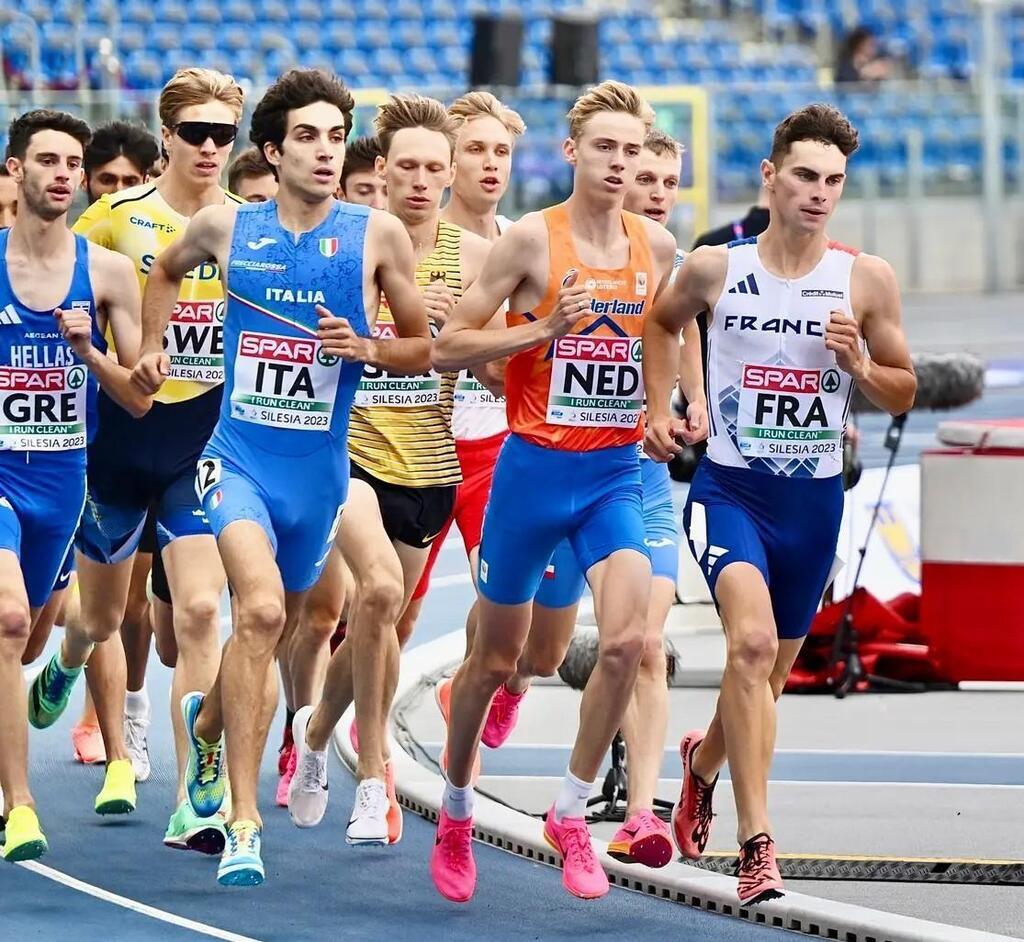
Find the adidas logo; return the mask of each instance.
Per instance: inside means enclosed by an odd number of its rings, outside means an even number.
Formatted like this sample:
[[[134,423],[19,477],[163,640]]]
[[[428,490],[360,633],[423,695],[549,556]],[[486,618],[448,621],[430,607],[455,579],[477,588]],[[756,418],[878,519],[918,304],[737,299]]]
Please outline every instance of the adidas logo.
[[[759,295],[759,291],[754,274],[752,273],[729,289],[727,293]]]
[[[17,312],[14,308],[12,304],[7,304],[0,312],[0,325],[14,325],[22,323],[21,319]]]
[[[708,575],[711,575],[712,571],[717,563],[723,556],[727,554],[728,549],[713,545],[708,548],[706,559],[706,567]]]

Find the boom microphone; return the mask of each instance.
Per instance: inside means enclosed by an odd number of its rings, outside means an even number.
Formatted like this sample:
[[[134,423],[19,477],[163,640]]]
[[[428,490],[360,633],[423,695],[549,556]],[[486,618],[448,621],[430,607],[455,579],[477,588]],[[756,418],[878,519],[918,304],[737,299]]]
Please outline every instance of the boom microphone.
[[[939,411],[952,409],[968,405],[981,397],[984,391],[985,366],[981,359],[973,355],[961,353],[922,353],[911,356],[916,374],[918,386],[913,409]],[[881,412],[857,389],[853,402],[853,412]]]

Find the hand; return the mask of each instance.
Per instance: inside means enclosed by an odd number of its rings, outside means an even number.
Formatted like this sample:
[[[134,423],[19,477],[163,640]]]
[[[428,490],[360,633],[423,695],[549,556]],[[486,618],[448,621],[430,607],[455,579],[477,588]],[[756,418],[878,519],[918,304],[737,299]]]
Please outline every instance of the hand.
[[[352,362],[369,362],[371,347],[368,338],[362,337],[355,332],[347,319],[334,316],[331,311],[321,305],[316,305],[316,311],[320,319],[317,334],[321,342],[323,352]]]
[[[683,450],[680,441],[688,431],[688,420],[666,416],[648,421],[645,434],[644,445],[645,452],[651,459],[661,462],[667,462]]]
[[[146,395],[156,395],[170,373],[170,360],[167,354],[163,352],[156,352],[142,355],[132,371],[131,381],[134,386]]]
[[[438,327],[442,327],[450,317],[455,307],[455,298],[451,290],[444,281],[438,280],[429,284],[423,291],[423,297],[428,316],[436,323]]]
[[[826,327],[825,338],[825,347],[834,352],[838,367],[857,380],[863,379],[866,374],[869,360],[865,355],[859,326],[856,320],[839,311],[832,311],[830,320]]]
[[[545,325],[551,338],[560,337],[570,332],[577,322],[593,313],[590,306],[592,299],[586,288],[576,286],[578,275],[577,270],[570,270],[563,279],[552,313],[545,320]]]
[[[73,309],[68,312],[56,307],[54,313],[61,335],[82,361],[87,360],[93,348],[92,339],[92,317],[88,312],[80,309]]]
[[[686,417],[683,423],[683,427],[677,434],[677,438],[681,438],[687,445],[693,445],[708,438],[708,419],[706,401],[688,403]]]

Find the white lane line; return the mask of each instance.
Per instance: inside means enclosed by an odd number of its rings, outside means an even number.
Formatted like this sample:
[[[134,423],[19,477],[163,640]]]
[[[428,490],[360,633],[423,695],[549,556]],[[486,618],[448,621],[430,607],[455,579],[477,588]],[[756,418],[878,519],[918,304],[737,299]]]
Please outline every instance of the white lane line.
[[[253,938],[203,924],[172,913],[161,910],[82,881],[34,861],[19,863],[21,867],[60,884],[93,897],[166,923],[190,930],[206,936],[230,942],[260,942]]]

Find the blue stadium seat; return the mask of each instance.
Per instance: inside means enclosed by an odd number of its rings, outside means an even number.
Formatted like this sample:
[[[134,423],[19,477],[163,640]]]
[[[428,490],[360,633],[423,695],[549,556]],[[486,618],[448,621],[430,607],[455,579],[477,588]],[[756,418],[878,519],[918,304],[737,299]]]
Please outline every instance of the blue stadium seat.
[[[324,21],[324,10],[322,5],[312,0],[298,0],[291,7],[291,15],[293,21],[301,21],[320,24],[322,29]]]
[[[124,81],[129,89],[152,89],[160,86],[164,82],[163,71],[159,57],[152,54],[147,50],[139,50],[128,55],[124,61]]]
[[[184,24],[189,21],[189,12],[184,0],[162,0],[159,9],[159,22],[167,24],[168,23]]]
[[[258,13],[258,20],[263,23],[285,24],[291,22],[291,16],[288,6],[281,0],[263,0],[263,1]]]
[[[232,54],[253,49],[253,36],[244,24],[230,23],[225,25],[218,31],[218,43]]]
[[[77,52],[72,30],[66,23],[43,23],[40,32],[40,65],[46,82],[50,87],[66,89],[78,88],[81,78],[78,73]]]
[[[206,24],[193,23],[188,25],[178,33],[181,45],[190,50],[195,54],[194,58],[204,58],[205,54],[213,50],[219,43],[219,33],[215,33]]]
[[[319,51],[324,48],[320,31],[315,26],[305,23],[297,23],[290,31],[290,38],[296,49],[301,55],[307,52]],[[329,57],[331,53],[324,53]]]
[[[251,23],[256,21],[256,14],[251,3],[246,0],[231,0],[223,6],[223,17],[226,22],[237,23]]]
[[[335,22],[327,27],[322,40],[324,48],[336,53],[342,50],[348,50],[356,48],[357,40],[354,27],[349,23],[339,23]]]
[[[221,6],[211,0],[193,0],[189,8],[190,18],[192,22],[196,22],[208,24],[218,24],[222,21],[223,17]]]
[[[164,23],[159,23],[150,28],[146,34],[148,39],[147,48],[165,54],[180,45],[181,30],[178,26]]]

